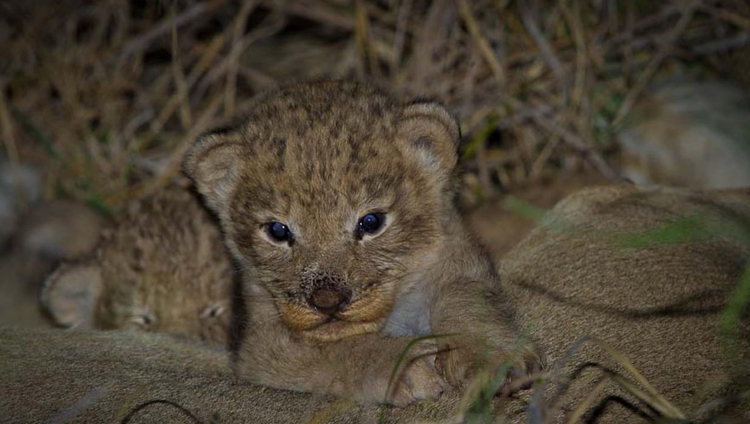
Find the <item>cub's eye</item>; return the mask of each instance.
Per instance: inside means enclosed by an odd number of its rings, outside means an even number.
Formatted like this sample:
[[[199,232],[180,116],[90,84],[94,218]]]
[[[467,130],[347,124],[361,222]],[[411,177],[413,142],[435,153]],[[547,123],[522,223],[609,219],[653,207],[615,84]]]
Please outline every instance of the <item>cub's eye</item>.
[[[286,225],[279,222],[273,222],[265,224],[265,229],[267,233],[274,241],[281,242],[287,242],[291,241],[292,237],[292,233]]]
[[[385,221],[385,214],[381,213],[369,213],[361,218],[358,223],[357,234],[360,239],[365,234],[374,234],[378,232],[382,227]]]
[[[149,326],[153,323],[154,319],[154,318],[151,314],[145,313],[146,314],[139,315],[132,317],[131,321],[137,325],[146,327]]]
[[[222,315],[224,311],[224,310],[223,306],[219,305],[213,305],[204,310],[204,311],[201,315],[202,318],[216,318]]]

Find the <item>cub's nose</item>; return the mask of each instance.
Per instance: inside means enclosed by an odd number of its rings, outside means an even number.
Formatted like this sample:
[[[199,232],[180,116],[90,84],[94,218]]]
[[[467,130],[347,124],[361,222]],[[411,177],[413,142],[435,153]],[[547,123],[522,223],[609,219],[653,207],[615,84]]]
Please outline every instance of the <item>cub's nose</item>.
[[[351,291],[344,287],[332,287],[329,285],[325,285],[314,289],[308,298],[308,303],[322,313],[329,315],[333,315],[341,310],[349,303],[351,296]]]

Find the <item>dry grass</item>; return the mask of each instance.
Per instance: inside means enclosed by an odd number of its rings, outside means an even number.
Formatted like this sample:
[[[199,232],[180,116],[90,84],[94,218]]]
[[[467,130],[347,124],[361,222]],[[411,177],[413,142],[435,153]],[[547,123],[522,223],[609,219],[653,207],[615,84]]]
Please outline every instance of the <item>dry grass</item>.
[[[82,0],[26,2],[18,0],[1,4],[0,57],[0,131],[8,160],[36,163],[46,171],[47,197],[62,196],[84,199],[105,209],[118,208],[124,201],[161,187],[177,175],[182,152],[194,136],[237,111],[256,91],[283,81],[313,77],[367,77],[409,95],[431,96],[445,102],[462,122],[466,139],[464,155],[466,200],[473,202],[507,187],[562,169],[591,165],[610,178],[616,178],[606,159],[613,146],[610,135],[628,118],[628,112],[654,76],[680,69],[706,73],[725,72],[722,56],[750,43],[750,6],[741,0],[700,0],[659,2],[602,0],[574,0],[511,2],[507,0],[253,1],[212,0],[205,2],[186,0],[158,2],[115,0],[92,2]]]

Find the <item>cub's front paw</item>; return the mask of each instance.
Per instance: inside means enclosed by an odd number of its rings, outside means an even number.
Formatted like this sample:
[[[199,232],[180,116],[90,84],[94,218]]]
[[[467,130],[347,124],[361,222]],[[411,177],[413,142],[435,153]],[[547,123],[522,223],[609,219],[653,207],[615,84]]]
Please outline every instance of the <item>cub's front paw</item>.
[[[436,367],[439,373],[451,387],[462,387],[471,382],[482,384],[488,384],[496,379],[497,375],[505,366],[510,365],[505,378],[496,393],[506,396],[517,391],[530,388],[534,381],[539,375],[544,367],[544,359],[532,348],[524,349],[516,355],[499,353],[492,355],[485,351],[460,346],[442,348],[436,360]],[[482,380],[477,383],[476,379]]]
[[[437,344],[430,340],[425,340],[413,345],[403,357],[400,364],[394,364],[394,368],[390,372],[388,395],[385,402],[398,406],[405,406],[419,400],[435,399],[450,386],[447,383],[438,371],[436,367]]]

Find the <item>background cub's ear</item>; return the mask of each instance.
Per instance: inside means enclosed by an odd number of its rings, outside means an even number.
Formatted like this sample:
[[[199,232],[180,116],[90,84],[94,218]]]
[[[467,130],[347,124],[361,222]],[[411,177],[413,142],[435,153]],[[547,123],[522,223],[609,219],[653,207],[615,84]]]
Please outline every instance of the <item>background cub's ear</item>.
[[[442,105],[434,102],[426,101],[408,104],[403,110],[398,127],[399,141],[406,154],[412,157],[416,156],[419,160],[429,167],[441,171],[452,171],[457,162],[457,151],[460,140],[460,130],[457,122]]]
[[[58,325],[65,327],[74,327],[84,329],[94,328],[95,311],[102,288],[100,267],[93,265],[67,265],[63,264],[45,280],[41,294],[41,302],[43,306]]]
[[[184,171],[194,182],[199,192],[205,197],[208,204],[215,211],[220,214],[222,209],[233,189],[239,177],[239,170],[243,154],[247,147],[241,135],[235,132],[224,132],[210,133],[199,137],[195,144],[188,152],[183,164]]]

